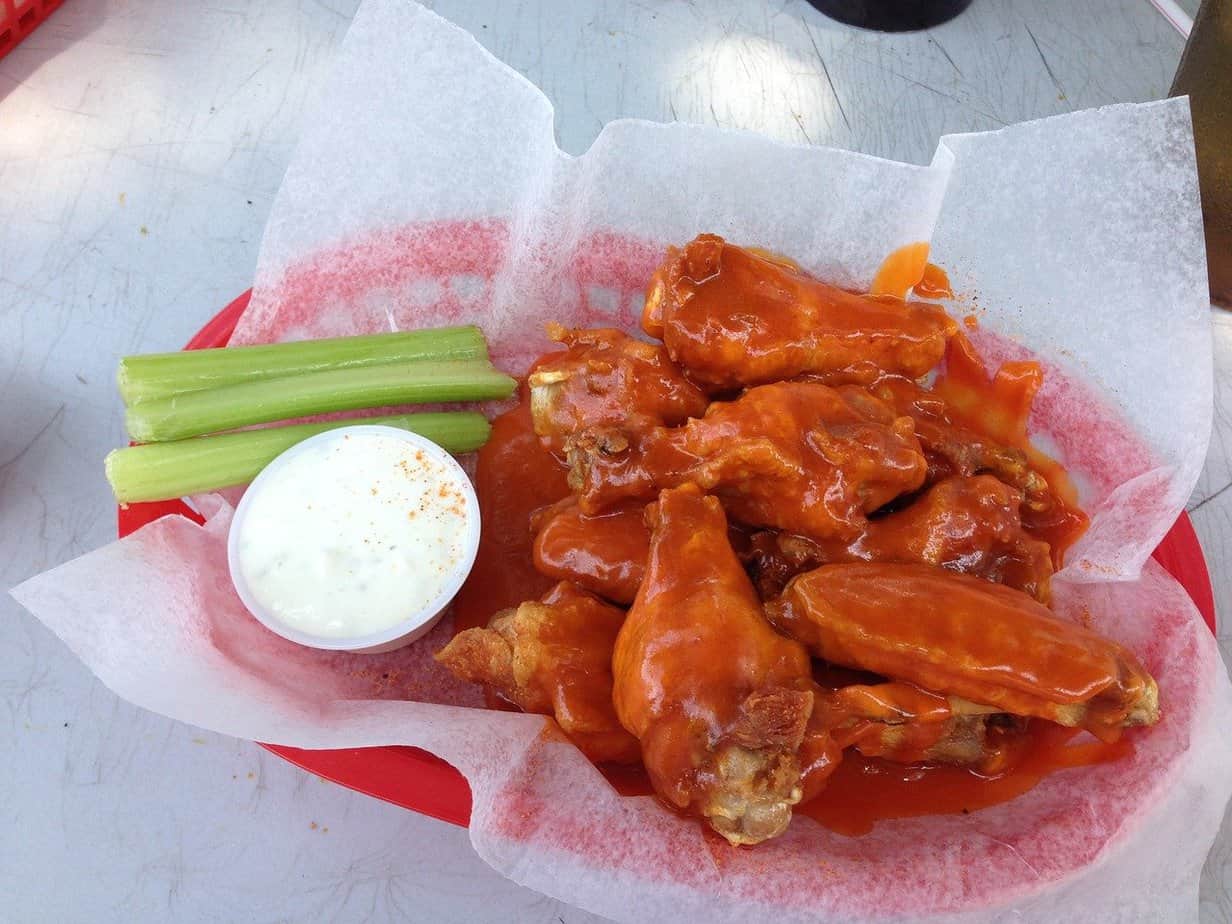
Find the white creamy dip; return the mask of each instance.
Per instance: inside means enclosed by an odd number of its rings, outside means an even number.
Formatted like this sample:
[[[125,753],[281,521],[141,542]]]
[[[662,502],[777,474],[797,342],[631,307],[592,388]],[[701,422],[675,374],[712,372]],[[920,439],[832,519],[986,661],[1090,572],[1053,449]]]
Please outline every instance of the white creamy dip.
[[[228,549],[233,579],[244,602],[269,627],[294,640],[313,645],[313,639],[326,640],[320,647],[345,648],[345,639],[374,643],[391,640],[375,637],[404,625],[408,631],[433,620],[454,596],[474,561],[479,531],[479,510],[471,484],[456,461],[436,445],[409,432],[381,426],[356,426],[323,433],[293,447],[268,466],[250,486],[236,512]]]

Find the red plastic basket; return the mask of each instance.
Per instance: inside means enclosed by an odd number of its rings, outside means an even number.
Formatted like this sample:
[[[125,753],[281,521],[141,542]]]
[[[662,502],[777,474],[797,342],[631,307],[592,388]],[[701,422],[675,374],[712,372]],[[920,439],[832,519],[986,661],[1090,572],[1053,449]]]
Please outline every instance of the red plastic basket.
[[[54,11],[60,6],[63,0],[0,0],[0,58],[2,58],[25,38]]]
[[[384,747],[336,750],[303,750],[291,747],[263,744],[270,751],[298,766],[321,777],[382,800],[461,826],[468,825],[472,805],[469,784],[459,771],[431,753],[412,747]],[[1155,559],[1187,590],[1212,633],[1216,628],[1213,592],[1203,552],[1187,515],[1183,513],[1153,554]],[[185,348],[196,349],[225,346],[251,297],[251,289],[233,301],[198,331]],[[180,500],[154,503],[134,504],[118,509],[118,533],[122,537],[162,516],[177,513],[200,522],[200,518]]]

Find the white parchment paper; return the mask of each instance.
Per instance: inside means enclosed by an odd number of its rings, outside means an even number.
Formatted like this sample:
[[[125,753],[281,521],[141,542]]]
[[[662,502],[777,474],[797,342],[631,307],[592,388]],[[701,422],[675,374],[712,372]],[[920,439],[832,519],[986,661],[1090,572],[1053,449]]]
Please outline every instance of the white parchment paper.
[[[475,689],[456,683],[430,659],[450,633],[448,621],[411,648],[374,658],[314,652],[273,637],[246,614],[226,579],[225,540],[231,507],[207,498],[204,527],[173,516],[27,582],[13,592],[121,697],[180,720],[246,738],[303,747],[420,746],[449,760],[467,776],[473,792],[472,841],[487,861],[514,880],[620,920],[1150,920],[1192,919],[1198,873],[1232,787],[1232,694],[1212,638],[1181,588],[1147,558],[1189,496],[1205,454],[1212,398],[1205,267],[1187,104],[1182,100],[1101,110],[941,141],[932,165],[919,167],[708,128],[626,121],[610,124],[583,158],[556,149],[547,99],[461,31],[407,0],[370,0],[361,8],[279,194],[266,232],[252,303],[234,337],[238,343],[475,321],[486,329],[499,362],[517,373],[543,348],[542,322],[633,324],[647,277],[666,246],[707,230],[782,252],[836,283],[865,286],[889,251],[925,240],[956,283],[955,313],[977,313],[980,347],[995,360],[1030,354],[1045,360],[1048,380],[1032,419],[1033,434],[1072,469],[1094,521],[1057,584],[1058,607],[1133,647],[1159,680],[1165,716],[1122,762],[1055,774],[1018,800],[968,815],[885,822],[864,838],[843,838],[798,818],[785,837],[752,850],[715,849],[698,830],[642,798],[621,798],[542,718],[482,711]]]

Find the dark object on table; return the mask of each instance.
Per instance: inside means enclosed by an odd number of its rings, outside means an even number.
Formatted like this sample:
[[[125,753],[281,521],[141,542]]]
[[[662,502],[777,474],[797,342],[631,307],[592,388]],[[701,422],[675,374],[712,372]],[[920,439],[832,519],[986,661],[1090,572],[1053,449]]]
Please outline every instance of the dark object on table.
[[[1198,12],[1170,92],[1173,96],[1188,95],[1190,99],[1204,221],[1211,299],[1226,308],[1232,308],[1232,93],[1228,90],[1232,82],[1232,0],[1204,0]]]
[[[827,16],[844,23],[868,29],[889,32],[901,32],[927,29],[951,20],[965,10],[972,0],[808,0],[813,6]]]

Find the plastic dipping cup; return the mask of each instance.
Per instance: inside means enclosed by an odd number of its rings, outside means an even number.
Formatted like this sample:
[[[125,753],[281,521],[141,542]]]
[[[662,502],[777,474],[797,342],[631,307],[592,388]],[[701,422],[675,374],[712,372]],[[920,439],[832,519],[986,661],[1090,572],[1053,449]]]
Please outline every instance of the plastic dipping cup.
[[[327,431],[300,442],[277,457],[251,483],[235,511],[228,538],[228,563],[232,580],[242,602],[257,620],[281,637],[312,648],[368,653],[386,652],[407,645],[433,628],[468,576],[478,551],[481,516],[472,484],[456,460],[436,444],[412,432],[379,425],[359,425]]]

